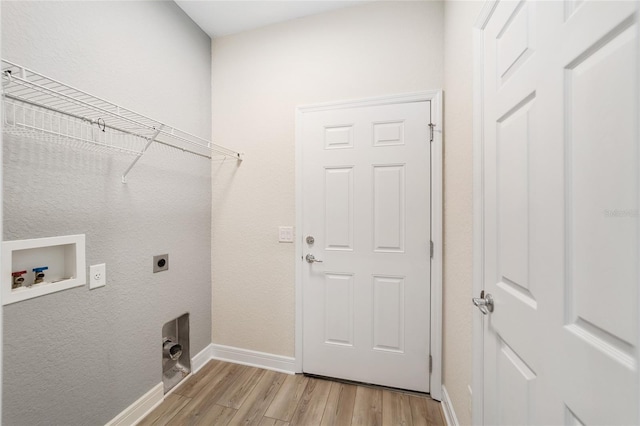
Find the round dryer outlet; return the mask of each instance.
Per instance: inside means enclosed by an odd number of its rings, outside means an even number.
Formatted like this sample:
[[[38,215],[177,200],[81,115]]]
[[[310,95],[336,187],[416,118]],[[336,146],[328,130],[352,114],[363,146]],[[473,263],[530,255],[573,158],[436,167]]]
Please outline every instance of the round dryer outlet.
[[[164,271],[168,270],[169,266],[169,263],[168,254],[164,254],[162,255],[158,255],[153,257],[153,273]]]

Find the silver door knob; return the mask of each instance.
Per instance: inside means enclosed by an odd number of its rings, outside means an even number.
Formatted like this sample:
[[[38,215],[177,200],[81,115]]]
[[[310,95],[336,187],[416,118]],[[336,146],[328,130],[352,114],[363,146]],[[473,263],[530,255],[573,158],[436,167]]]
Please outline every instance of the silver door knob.
[[[324,261],[316,259],[314,255],[312,254],[307,254],[305,257],[306,261],[309,263],[321,263]]]
[[[491,295],[487,293],[485,297],[484,289],[481,293],[480,298],[472,298],[472,301],[475,306],[478,307],[481,312],[485,315],[489,313],[494,311],[494,301]]]

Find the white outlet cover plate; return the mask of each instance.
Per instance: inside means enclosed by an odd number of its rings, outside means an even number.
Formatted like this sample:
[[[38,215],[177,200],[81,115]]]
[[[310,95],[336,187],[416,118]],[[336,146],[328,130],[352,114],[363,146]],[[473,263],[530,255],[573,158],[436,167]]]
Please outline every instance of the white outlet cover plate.
[[[93,289],[107,285],[106,284],[106,264],[102,263],[103,264],[92,265],[90,266],[89,275],[89,288]]]
[[[283,242],[292,243],[294,240],[294,231],[292,226],[280,226],[279,229],[279,242]]]

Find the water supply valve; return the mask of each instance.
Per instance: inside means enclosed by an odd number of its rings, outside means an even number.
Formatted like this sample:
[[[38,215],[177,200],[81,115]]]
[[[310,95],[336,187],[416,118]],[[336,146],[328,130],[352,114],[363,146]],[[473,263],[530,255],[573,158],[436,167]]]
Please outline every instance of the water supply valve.
[[[35,279],[34,284],[36,284],[40,283],[44,281],[45,274],[44,273],[45,270],[48,270],[48,266],[43,266],[45,267],[41,267],[33,268],[33,270],[32,270],[35,274]]]
[[[12,284],[12,289],[14,289],[18,288],[22,286],[25,280],[25,279],[22,275],[26,274],[28,272],[26,270],[22,271],[12,272],[13,281]]]

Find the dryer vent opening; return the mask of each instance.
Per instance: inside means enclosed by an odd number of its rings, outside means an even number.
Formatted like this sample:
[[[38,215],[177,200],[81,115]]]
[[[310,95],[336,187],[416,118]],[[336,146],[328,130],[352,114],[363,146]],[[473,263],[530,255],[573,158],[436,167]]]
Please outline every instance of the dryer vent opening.
[[[189,347],[189,314],[187,313],[179,317],[168,322],[163,326],[162,333],[162,358],[163,374],[162,378],[165,394],[181,382],[191,371]]]

